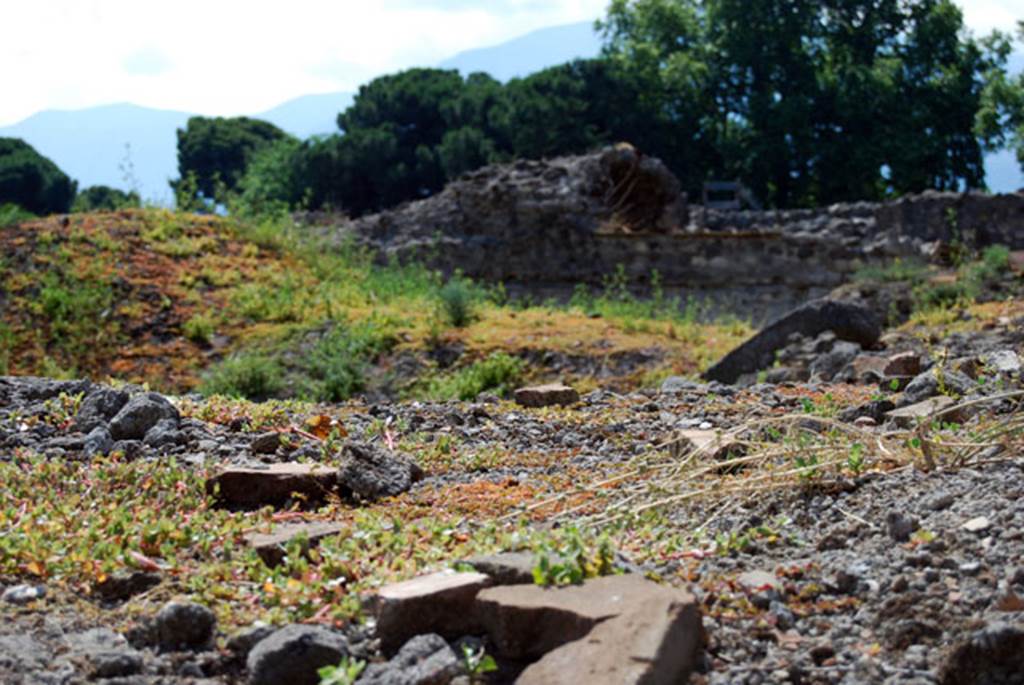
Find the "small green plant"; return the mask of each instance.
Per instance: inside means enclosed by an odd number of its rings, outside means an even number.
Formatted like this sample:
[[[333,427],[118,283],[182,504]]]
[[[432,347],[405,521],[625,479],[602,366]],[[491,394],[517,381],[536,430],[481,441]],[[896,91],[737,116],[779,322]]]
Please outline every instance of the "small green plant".
[[[438,292],[441,313],[444,320],[451,326],[457,328],[463,328],[470,324],[475,318],[476,304],[479,298],[475,288],[471,281],[456,273]]]
[[[320,678],[319,685],[354,685],[367,664],[364,661],[356,659],[351,659],[347,656],[342,658],[341,662],[335,666],[326,666],[318,669],[317,673]]]
[[[212,319],[204,314],[196,314],[183,324],[182,332],[187,339],[201,345],[208,345],[214,333],[214,323]]]
[[[847,459],[847,466],[853,474],[858,475],[862,472],[865,466],[865,455],[864,457],[865,448],[862,443],[854,443],[850,446],[850,450]]]
[[[466,644],[462,645],[463,658],[463,662],[466,672],[469,677],[471,682],[479,682],[482,676],[488,673],[497,671],[498,667],[494,658],[486,653],[485,649],[482,646],[478,651]]]
[[[599,540],[596,549],[590,549],[576,528],[567,528],[562,544],[555,547],[543,546],[537,555],[537,560],[532,572],[535,584],[543,586],[554,586],[576,584],[581,584],[588,578],[614,574],[614,565],[615,551],[609,538],[603,537]]]
[[[35,218],[35,215],[23,209],[17,205],[9,203],[0,204],[0,228],[14,225]]]
[[[255,354],[235,355],[224,360],[210,371],[199,389],[206,396],[216,395],[260,401],[273,397],[283,386],[282,371],[279,364],[273,359]]]
[[[500,395],[508,392],[521,378],[525,365],[522,360],[502,352],[495,352],[485,359],[449,374],[429,381],[425,393],[428,397],[441,400],[458,399],[466,401],[474,399],[482,392],[491,391]]]

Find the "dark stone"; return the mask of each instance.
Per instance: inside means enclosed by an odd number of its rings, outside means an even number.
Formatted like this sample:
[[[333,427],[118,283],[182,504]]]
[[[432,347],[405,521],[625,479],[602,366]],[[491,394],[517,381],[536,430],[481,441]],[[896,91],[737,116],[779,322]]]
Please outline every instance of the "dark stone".
[[[136,571],[131,573],[120,573],[109,576],[95,587],[95,591],[104,599],[110,601],[122,601],[147,591],[161,582],[161,576],[156,573]]]
[[[318,685],[320,680],[317,670],[325,666],[336,665],[349,654],[347,642],[342,636],[323,627],[293,624],[280,629],[256,644],[249,653],[246,661],[250,685]]]
[[[260,642],[274,633],[278,629],[269,625],[255,625],[244,629],[233,635],[228,640],[226,646],[229,651],[238,658],[244,660],[255,646]]]
[[[422,469],[411,460],[393,454],[383,447],[363,443],[349,442],[344,447],[342,465],[338,473],[338,481],[344,493],[366,501],[371,501],[400,494],[409,490],[413,484],[424,476]]]
[[[251,451],[255,454],[274,454],[278,449],[281,443],[281,437],[279,432],[267,432],[257,436],[251,441],[250,446]]]
[[[408,641],[390,661],[382,664],[373,664],[366,668],[358,681],[360,685],[447,685],[454,678],[464,673],[462,660],[441,636],[434,634],[427,634],[417,636]]]
[[[212,611],[206,607],[195,603],[169,602],[156,614],[155,623],[156,636],[161,648],[168,650],[175,650],[185,648],[201,648],[207,646],[212,640],[216,623],[216,619]]]
[[[868,417],[880,424],[885,420],[885,415],[896,408],[895,404],[888,400],[873,400],[859,406],[843,410],[837,417],[842,421],[851,423],[862,417]]]
[[[88,433],[97,427],[106,424],[120,411],[129,400],[129,393],[105,387],[96,389],[84,398],[75,419],[75,429],[81,432]]]
[[[182,435],[178,428],[178,421],[174,419],[161,419],[159,422],[147,431],[143,442],[150,447],[157,448],[179,444],[182,440]]]
[[[767,326],[749,340],[731,352],[704,373],[704,379],[734,384],[743,374],[751,374],[772,366],[777,351],[785,347],[793,333],[812,338],[826,331],[831,331],[841,340],[856,343],[865,348],[873,346],[882,334],[881,321],[875,313],[860,305],[824,299],[810,302],[790,312]]]
[[[936,368],[925,372],[915,377],[904,390],[899,406],[913,405],[940,394],[962,396],[966,395],[979,386],[967,376],[951,369],[941,369]]]
[[[177,424],[180,420],[179,412],[167,399],[157,393],[150,393],[134,396],[117,414],[110,422],[110,430],[112,438],[116,440],[142,440],[150,429],[157,425],[162,420],[172,420]]]
[[[91,430],[84,440],[83,449],[85,455],[90,457],[98,455],[105,455],[110,453],[114,444],[108,428],[104,425],[100,424]]]

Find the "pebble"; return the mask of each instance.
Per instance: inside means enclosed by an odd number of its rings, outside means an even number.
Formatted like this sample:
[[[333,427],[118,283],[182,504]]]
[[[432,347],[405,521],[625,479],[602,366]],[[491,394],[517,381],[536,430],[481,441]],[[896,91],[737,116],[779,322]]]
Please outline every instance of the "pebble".
[[[990,521],[987,517],[981,516],[972,519],[966,522],[962,526],[963,529],[969,532],[982,532],[988,530],[992,525]]]
[[[45,586],[40,585],[36,586],[32,585],[22,584],[7,588],[0,597],[5,602],[17,605],[26,605],[36,600],[44,598],[46,594]]]

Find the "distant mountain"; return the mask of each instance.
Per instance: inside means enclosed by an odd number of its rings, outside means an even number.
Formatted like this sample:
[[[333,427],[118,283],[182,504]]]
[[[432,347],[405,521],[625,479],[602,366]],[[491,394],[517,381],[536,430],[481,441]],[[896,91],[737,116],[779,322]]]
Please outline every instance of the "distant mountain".
[[[14,125],[0,128],[0,137],[14,137],[23,139],[79,182],[79,188],[100,184],[125,189],[138,189],[145,199],[167,204],[172,198],[167,180],[177,176],[176,129],[185,126],[190,113],[149,108],[122,103],[71,111],[51,110],[40,112]]]
[[[302,96],[288,101],[271,109],[253,116],[273,123],[283,130],[303,139],[316,135],[337,132],[336,116],[353,102],[354,94],[346,92],[336,92]]]
[[[465,74],[476,72],[486,72],[498,80],[505,81],[518,77],[523,77],[548,67],[564,63],[577,58],[588,58],[598,56],[602,46],[600,38],[594,30],[593,22],[584,22],[541,29],[504,43],[495,46],[465,51],[439,64],[441,68],[458,70]]]

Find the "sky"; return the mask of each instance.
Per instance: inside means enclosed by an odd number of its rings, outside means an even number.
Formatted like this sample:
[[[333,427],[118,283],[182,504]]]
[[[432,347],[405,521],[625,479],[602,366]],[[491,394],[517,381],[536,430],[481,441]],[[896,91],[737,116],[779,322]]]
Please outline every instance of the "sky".
[[[294,97],[314,93],[353,90],[373,77],[411,66],[431,65],[464,50],[500,43],[539,28],[600,18],[609,0],[286,0],[0,0],[0,21],[5,28],[0,47],[0,126],[12,124],[43,109],[74,109],[119,102],[212,115],[228,116],[263,111]],[[960,0],[968,25],[979,34],[995,28],[1010,30],[1024,15],[1024,0]]]

